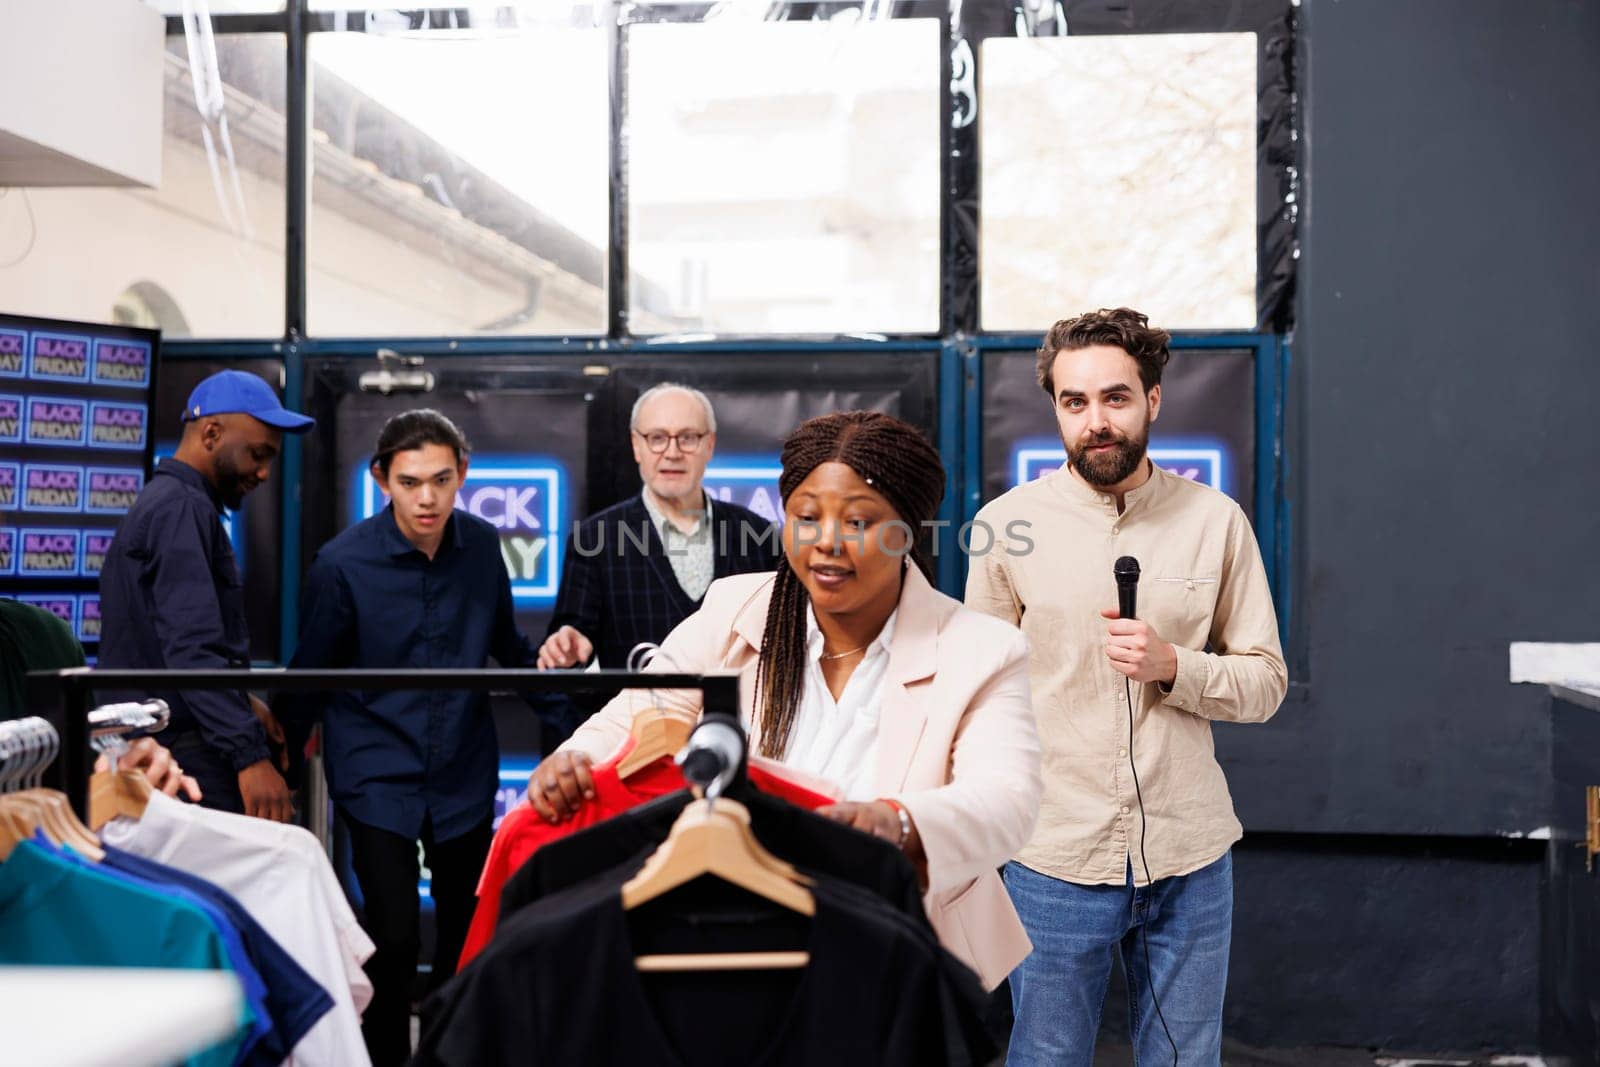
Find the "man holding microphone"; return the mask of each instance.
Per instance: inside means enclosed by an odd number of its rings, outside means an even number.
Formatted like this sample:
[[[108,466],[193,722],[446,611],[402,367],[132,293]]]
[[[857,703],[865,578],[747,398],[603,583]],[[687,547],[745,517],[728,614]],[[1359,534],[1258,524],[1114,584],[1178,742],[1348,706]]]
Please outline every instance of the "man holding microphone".
[[[1120,953],[1130,992],[1130,1031],[1139,1063],[1218,1064],[1232,913],[1231,847],[1242,834],[1212,743],[1210,721],[1261,722],[1273,716],[1287,687],[1271,593],[1253,532],[1240,507],[1218,491],[1159,469],[1147,456],[1149,428],[1159,415],[1169,336],[1136,311],[1119,307],[1056,322],[1038,352],[1038,381],[1051,400],[1069,460],[1061,469],[998,497],[976,516],[990,528],[1026,534],[971,561],[965,603],[1020,626],[1031,644],[1030,677],[1043,755],[1044,791],[1039,825],[1032,840],[1005,869],[1005,883],[1035,949],[1010,977],[1016,1019],[1007,1060],[1009,1065],[1090,1065],[1113,957]],[[1120,618],[1112,566],[1123,556],[1142,565],[1136,618]]]

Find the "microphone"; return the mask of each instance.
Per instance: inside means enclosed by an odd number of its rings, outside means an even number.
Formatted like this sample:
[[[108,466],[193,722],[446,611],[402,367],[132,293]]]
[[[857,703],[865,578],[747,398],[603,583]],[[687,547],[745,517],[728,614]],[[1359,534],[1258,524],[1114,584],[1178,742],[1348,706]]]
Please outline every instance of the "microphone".
[[[1136,558],[1124,555],[1116,560],[1113,567],[1113,574],[1118,590],[1120,618],[1130,620],[1136,618],[1136,606],[1137,588],[1140,575],[1140,566]],[[1147,818],[1134,756],[1135,722],[1129,679],[1125,676],[1124,681],[1128,712],[1128,746],[1126,752],[1138,801],[1140,820],[1140,858],[1146,874],[1147,881],[1151,881],[1150,869],[1143,844],[1147,835]],[[1151,989],[1152,997],[1164,1031],[1173,1049],[1173,1065],[1177,1067],[1178,1050],[1162,1013],[1160,1003]],[[1147,927],[1141,927],[1141,933],[1145,940],[1145,952],[1149,954]]]
[[[1140,566],[1137,560],[1130,556],[1123,556],[1116,560],[1113,571],[1118,590],[1119,604],[1119,614],[1122,619],[1136,619],[1136,603],[1137,587],[1140,575]]]

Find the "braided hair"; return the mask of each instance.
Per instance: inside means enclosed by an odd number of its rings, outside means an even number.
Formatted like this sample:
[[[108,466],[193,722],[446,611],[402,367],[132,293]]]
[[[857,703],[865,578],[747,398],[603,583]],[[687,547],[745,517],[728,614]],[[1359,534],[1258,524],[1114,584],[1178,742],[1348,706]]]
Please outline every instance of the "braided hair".
[[[938,452],[915,427],[893,416],[873,411],[848,411],[808,419],[787,437],[782,450],[779,489],[783,503],[822,464],[835,461],[845,464],[883,496],[913,532],[911,558],[931,581],[933,572],[926,548],[929,521],[935,518],[945,490],[945,472]],[[809,594],[785,555],[779,561],[758,663],[756,686],[761,755],[779,760],[784,755],[801,700],[806,672],[806,616]]]

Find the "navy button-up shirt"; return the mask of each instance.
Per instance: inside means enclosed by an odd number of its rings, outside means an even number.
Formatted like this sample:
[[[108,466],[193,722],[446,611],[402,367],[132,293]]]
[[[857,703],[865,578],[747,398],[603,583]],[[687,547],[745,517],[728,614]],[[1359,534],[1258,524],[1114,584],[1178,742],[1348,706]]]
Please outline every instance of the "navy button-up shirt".
[[[533,665],[537,654],[515,625],[510,585],[495,529],[482,520],[458,510],[451,517],[433,560],[404,539],[389,508],[349,528],[323,546],[311,566],[302,603],[302,630],[291,668],[484,668],[491,656],[506,669]],[[436,841],[460,836],[491,816],[498,783],[498,744],[487,692],[443,691],[338,692],[310,702],[286,694],[276,705],[283,714],[322,712],[325,769],[332,798],[349,816],[367,825],[416,839],[428,819]]]
[[[163,459],[119,526],[103,564],[100,579],[102,630],[98,662],[101,667],[143,669],[201,669],[248,668],[250,660],[242,584],[228,537],[221,521],[222,505],[213,487],[201,473],[177,459]],[[266,736],[242,692],[156,692],[172,709],[169,733],[198,728],[206,742],[237,770],[270,757]]]

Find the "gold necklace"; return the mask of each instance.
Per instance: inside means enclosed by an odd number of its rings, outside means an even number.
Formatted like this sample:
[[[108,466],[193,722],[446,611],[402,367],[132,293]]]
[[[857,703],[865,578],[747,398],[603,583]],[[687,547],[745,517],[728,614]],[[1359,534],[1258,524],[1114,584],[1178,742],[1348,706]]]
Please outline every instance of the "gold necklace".
[[[842,652],[834,653],[824,653],[819,655],[819,660],[834,660],[843,658],[863,651],[870,646],[860,646],[860,647]]]

